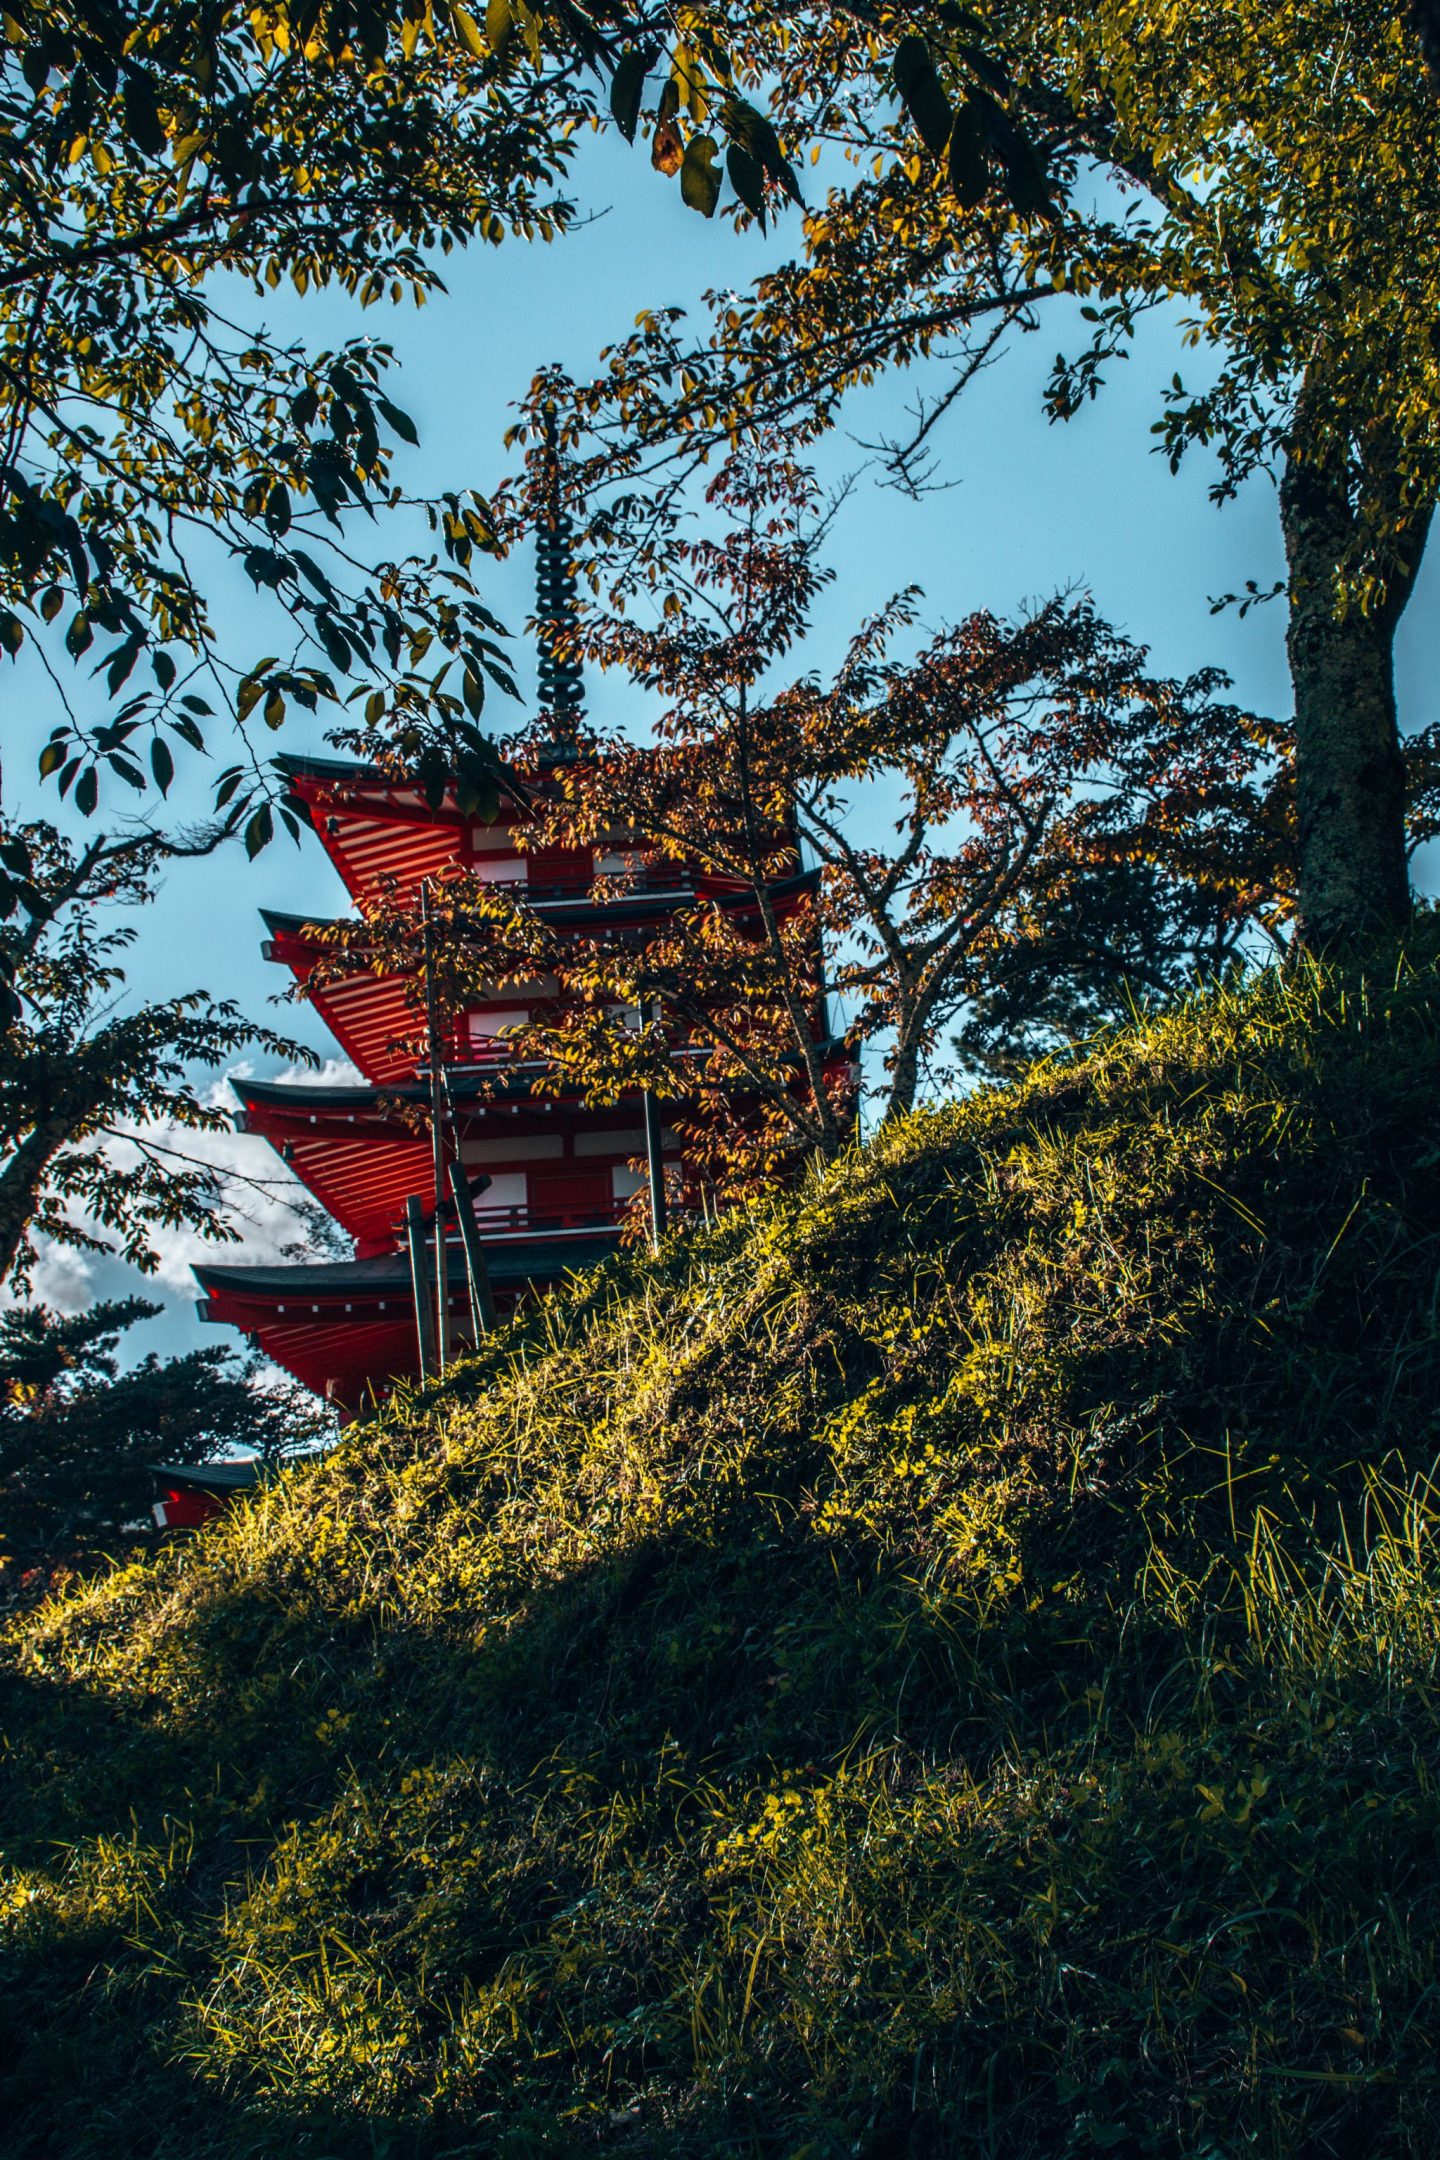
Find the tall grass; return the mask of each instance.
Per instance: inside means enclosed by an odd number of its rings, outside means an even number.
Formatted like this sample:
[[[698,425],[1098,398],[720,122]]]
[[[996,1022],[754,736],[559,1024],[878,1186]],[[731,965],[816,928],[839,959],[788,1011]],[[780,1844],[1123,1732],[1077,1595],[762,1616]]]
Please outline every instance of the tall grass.
[[[484,1357],[152,1566],[123,1568],[14,1631],[3,1675],[7,2154],[544,2155],[960,2156],[1429,2154],[1437,2144],[1436,2014],[1440,1375],[1440,1012],[1428,963],[1356,984],[1308,970],[1221,990],[974,1101],[912,1119],[806,1188],[651,1259],[621,1259],[491,1346]]]

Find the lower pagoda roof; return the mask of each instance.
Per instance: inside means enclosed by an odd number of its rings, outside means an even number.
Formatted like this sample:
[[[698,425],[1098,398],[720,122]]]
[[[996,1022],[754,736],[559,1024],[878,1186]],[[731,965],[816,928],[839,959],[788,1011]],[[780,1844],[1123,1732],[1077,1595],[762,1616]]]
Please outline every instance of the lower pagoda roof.
[[[153,1475],[170,1486],[188,1490],[225,1495],[251,1490],[277,1475],[275,1467],[257,1456],[189,1464],[157,1463],[150,1466]]]
[[[410,1303],[409,1256],[397,1253],[352,1260],[249,1265],[193,1263],[192,1271],[212,1298],[257,1300],[268,1304],[274,1298],[295,1302],[351,1302],[399,1296]],[[543,1277],[553,1279],[605,1257],[613,1249],[614,1233],[593,1231],[564,1242],[553,1235],[507,1245],[485,1245],[488,1270],[495,1288],[518,1286]],[[464,1257],[458,1241],[447,1241],[447,1265],[451,1289],[456,1295],[467,1290]]]
[[[268,1081],[236,1077],[230,1083],[245,1105],[266,1105],[297,1114],[323,1110],[339,1117],[385,1115],[387,1104],[429,1106],[428,1078],[378,1085],[363,1083],[316,1084],[285,1080]],[[554,1078],[553,1068],[543,1061],[516,1063],[502,1057],[472,1064],[446,1064],[446,1083],[451,1099],[481,1115],[490,1104],[498,1101],[586,1105],[585,1093]],[[845,1036],[819,1038],[815,1046],[827,1067],[855,1056]],[[672,1045],[668,1056],[676,1061],[712,1055],[708,1045]],[[637,1086],[624,1089],[619,1100],[638,1100],[643,1091]],[[785,1051],[785,1061],[800,1064],[799,1052]]]
[[[325,1395],[345,1411],[356,1412],[392,1379],[414,1377],[418,1362],[408,1257],[395,1254],[349,1261],[267,1265],[195,1265],[192,1269],[206,1295],[199,1306],[201,1320],[239,1327],[268,1356],[317,1394]],[[488,1273],[502,1303],[511,1303],[529,1287],[551,1288],[570,1273],[594,1265],[614,1251],[617,1230],[599,1229],[486,1246]],[[468,1328],[469,1300],[463,1254],[457,1243],[447,1247],[447,1280],[452,1319]]]

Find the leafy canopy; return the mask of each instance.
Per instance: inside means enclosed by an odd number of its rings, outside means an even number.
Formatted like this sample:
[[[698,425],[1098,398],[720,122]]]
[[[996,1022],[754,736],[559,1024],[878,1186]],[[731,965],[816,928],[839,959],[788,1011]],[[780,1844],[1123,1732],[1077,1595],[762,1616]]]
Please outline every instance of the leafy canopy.
[[[1054,324],[1063,339],[1045,399],[1051,418],[1070,417],[1095,393],[1149,311],[1178,305],[1189,341],[1204,350],[1195,381],[1177,375],[1159,390],[1155,435],[1172,464],[1199,446],[1214,455],[1219,498],[1293,449],[1298,394],[1308,380],[1304,453],[1343,463],[1355,515],[1340,571],[1344,591],[1365,606],[1414,569],[1418,516],[1440,487],[1440,215],[1440,108],[1404,15],[1308,0],[1280,9],[1227,0],[1178,9],[1149,0],[1108,0],[1078,13],[1037,0],[1004,0],[979,18],[949,4],[880,9],[864,30],[845,12],[749,10],[731,24],[731,59],[753,84],[765,84],[780,137],[847,159],[855,170],[805,216],[801,254],[742,294],[713,295],[710,333],[697,338],[674,310],[658,308],[607,355],[607,371],[575,398],[578,419],[593,429],[591,482],[697,456],[740,429],[785,417],[809,433],[832,423],[844,394],[887,366],[940,357],[952,363],[952,396],[1005,339]],[[917,485],[948,396],[926,408],[913,438],[890,446],[896,477]]]
[[[184,1226],[222,1242],[238,1234],[219,1212],[220,1180],[215,1166],[187,1155],[183,1135],[230,1130],[228,1113],[197,1099],[189,1076],[194,1065],[214,1066],[255,1045],[292,1061],[315,1062],[308,1049],[246,1019],[235,1005],[194,990],[125,1011],[122,955],[138,934],[134,926],[106,927],[102,911],[115,905],[140,906],[152,897],[162,863],[184,853],[203,853],[211,842],[167,843],[149,832],[126,839],[96,838],[80,850],[48,825],[20,829],[30,868],[27,909],[0,923],[0,971],[14,986],[12,1012],[0,1036],[0,1280],[29,1281],[39,1236],[76,1251],[114,1252],[148,1273],[158,1264],[150,1233]]]
[[[383,387],[391,350],[371,337],[324,352],[245,323],[246,297],[335,287],[365,304],[438,290],[442,257],[476,237],[551,238],[573,214],[561,190],[570,127],[589,107],[570,79],[573,48],[497,31],[492,47],[463,8],[214,6],[147,0],[122,12],[102,0],[12,1],[0,26],[0,646],[38,645],[63,699],[63,670],[84,661],[101,677],[113,710],[94,726],[67,704],[40,762],[90,815],[104,781],[169,789],[177,747],[201,748],[218,715],[239,730],[241,757],[217,782],[217,804],[261,846],[274,824],[250,724],[279,727],[289,706],[332,705],[358,676],[370,728],[392,723],[411,752],[434,736],[453,764],[486,760],[474,726],[488,681],[506,679],[468,568],[489,537],[482,504],[459,492],[426,507],[440,557],[372,562],[355,553],[355,520],[399,505],[392,455],[417,432]],[[218,642],[212,589],[227,556],[277,608],[290,659],[233,654]]]

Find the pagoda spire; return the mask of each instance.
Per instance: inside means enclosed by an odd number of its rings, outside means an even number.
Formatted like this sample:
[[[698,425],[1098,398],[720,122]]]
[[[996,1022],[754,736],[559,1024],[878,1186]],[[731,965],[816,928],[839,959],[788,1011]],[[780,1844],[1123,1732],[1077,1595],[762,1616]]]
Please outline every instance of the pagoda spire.
[[[573,527],[563,499],[556,409],[552,401],[544,407],[541,489],[536,531],[539,665],[539,703],[557,743],[574,741],[583,702],[583,674],[576,654],[579,623],[577,582],[573,554]]]

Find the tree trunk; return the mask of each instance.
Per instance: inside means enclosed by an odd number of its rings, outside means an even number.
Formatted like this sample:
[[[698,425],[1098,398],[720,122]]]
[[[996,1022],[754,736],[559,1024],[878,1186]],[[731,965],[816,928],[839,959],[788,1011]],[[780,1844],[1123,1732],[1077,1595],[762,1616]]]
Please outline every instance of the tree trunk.
[[[79,1116],[59,1117],[39,1123],[21,1142],[0,1171],[0,1283],[7,1279],[36,1210],[47,1167],[66,1142]]]
[[[913,1111],[920,1077],[920,1053],[918,1037],[903,1037],[897,1044],[890,1075],[890,1093],[882,1124],[897,1121]]]
[[[1341,605],[1337,592],[1339,570],[1352,556],[1356,527],[1343,461],[1323,458],[1307,428],[1309,397],[1303,390],[1297,407],[1295,441],[1280,488],[1282,525],[1289,569],[1288,651],[1295,697],[1295,757],[1300,939],[1310,951],[1341,951],[1357,939],[1404,928],[1412,912],[1405,840],[1406,777],[1398,730],[1393,673],[1393,636],[1414,580],[1431,513],[1412,514],[1402,535],[1406,560],[1393,567],[1384,596],[1369,612]]]

